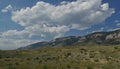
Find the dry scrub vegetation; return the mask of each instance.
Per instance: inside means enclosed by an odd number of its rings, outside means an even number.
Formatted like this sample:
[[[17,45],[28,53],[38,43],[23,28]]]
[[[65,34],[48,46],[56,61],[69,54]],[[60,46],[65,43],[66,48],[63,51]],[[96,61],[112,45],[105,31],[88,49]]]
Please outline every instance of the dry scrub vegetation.
[[[84,46],[72,46],[70,47],[55,48],[57,47],[50,48],[44,48],[36,50],[22,50],[2,51],[1,49],[0,54],[0,69],[119,69],[120,67],[120,46],[88,46],[90,47]]]

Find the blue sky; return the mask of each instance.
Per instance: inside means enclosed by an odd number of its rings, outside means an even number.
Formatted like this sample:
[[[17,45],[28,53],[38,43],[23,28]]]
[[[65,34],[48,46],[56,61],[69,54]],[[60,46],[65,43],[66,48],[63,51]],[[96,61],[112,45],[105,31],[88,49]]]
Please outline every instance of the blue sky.
[[[66,1],[62,0],[0,0],[0,49],[14,49],[19,47],[28,45],[36,42],[49,40],[60,37],[69,36],[80,36],[88,34],[93,32],[100,31],[108,31],[120,28],[120,1],[118,0],[64,0]]]

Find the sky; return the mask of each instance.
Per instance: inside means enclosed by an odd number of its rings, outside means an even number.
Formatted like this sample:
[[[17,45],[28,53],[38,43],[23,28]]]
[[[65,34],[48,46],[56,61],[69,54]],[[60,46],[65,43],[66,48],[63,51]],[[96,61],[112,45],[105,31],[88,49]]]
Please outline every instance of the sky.
[[[120,0],[0,0],[0,49],[3,50],[10,50],[26,46],[33,43],[44,41],[48,41],[56,38],[70,36],[81,36],[95,32],[102,31],[109,31],[113,30],[118,29],[120,28]]]

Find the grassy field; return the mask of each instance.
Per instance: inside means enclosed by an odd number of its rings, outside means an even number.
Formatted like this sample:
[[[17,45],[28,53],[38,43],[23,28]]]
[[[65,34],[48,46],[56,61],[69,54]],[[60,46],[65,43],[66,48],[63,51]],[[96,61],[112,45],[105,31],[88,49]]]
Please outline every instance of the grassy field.
[[[44,48],[37,50],[28,50],[20,51],[16,50],[8,51],[0,51],[0,69],[120,69],[120,46],[88,46],[90,47],[84,46],[70,46],[72,47],[55,48]]]

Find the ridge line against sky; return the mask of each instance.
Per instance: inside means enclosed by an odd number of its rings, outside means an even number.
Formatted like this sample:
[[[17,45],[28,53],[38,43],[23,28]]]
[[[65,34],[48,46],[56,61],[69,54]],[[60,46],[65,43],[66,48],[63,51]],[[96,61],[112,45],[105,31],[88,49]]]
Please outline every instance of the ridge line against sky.
[[[59,0],[60,1],[56,0],[34,0],[28,1],[30,0],[24,0],[18,1],[14,0],[8,1],[10,0],[1,0],[0,3],[1,4],[0,9],[1,10],[0,15],[0,39],[0,49],[13,49],[33,43],[46,40],[50,40],[56,38],[66,36],[73,36],[71,35],[79,36],[90,33],[96,31],[108,31],[108,30],[120,28],[120,14],[119,5],[117,0],[114,0],[114,2],[110,0],[103,0],[105,1],[99,0],[65,0],[67,1]]]

